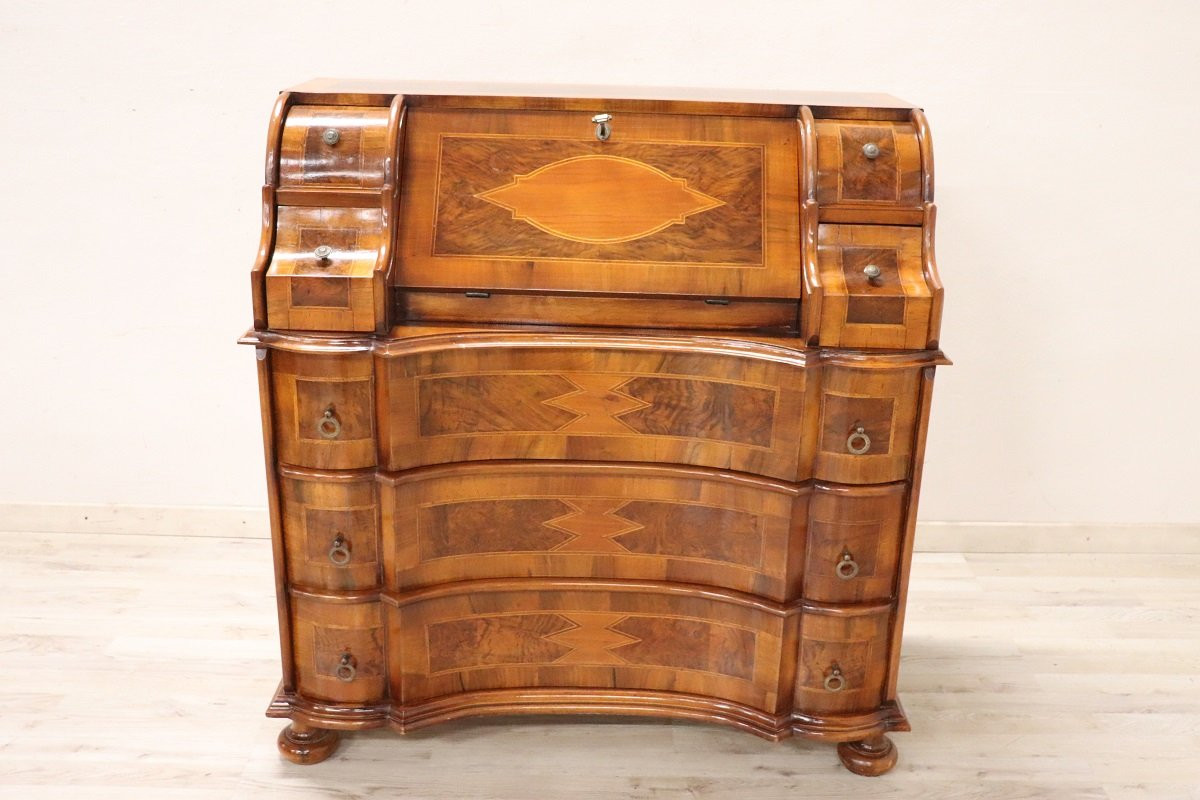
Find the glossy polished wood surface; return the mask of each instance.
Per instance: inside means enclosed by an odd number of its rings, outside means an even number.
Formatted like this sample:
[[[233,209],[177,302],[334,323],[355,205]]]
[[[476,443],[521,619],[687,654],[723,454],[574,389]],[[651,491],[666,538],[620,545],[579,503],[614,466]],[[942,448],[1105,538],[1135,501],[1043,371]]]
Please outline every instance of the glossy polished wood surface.
[[[252,271],[256,328],[243,338],[258,353],[284,674],[269,714],[293,720],[278,739],[282,756],[302,765],[330,756],[339,732],[387,725],[401,732],[471,715],[592,712],[705,719],[776,739],[798,734],[842,743],[838,756],[856,774],[879,775],[896,763],[886,732],[909,730],[896,691],[907,579],[934,367],[948,362],[938,349],[942,291],[933,258],[932,156],[925,117],[906,103],[867,97],[840,105],[586,93],[573,96],[400,92],[313,84],[282,95],[270,121],[261,251]]]

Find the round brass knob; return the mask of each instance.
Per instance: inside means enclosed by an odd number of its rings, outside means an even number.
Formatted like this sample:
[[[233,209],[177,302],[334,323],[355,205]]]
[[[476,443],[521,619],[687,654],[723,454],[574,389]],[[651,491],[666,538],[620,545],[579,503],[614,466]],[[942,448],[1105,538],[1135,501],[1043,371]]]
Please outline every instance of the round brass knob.
[[[327,408],[324,412],[322,417],[318,421],[316,426],[318,433],[322,438],[329,439],[335,439],[340,435],[341,427],[340,421],[335,417],[332,408]]]
[[[835,572],[838,578],[844,580],[850,580],[857,576],[859,572],[859,566],[851,554],[847,551],[842,552],[841,559],[837,564],[835,568]]]
[[[846,687],[847,682],[838,665],[834,664],[831,669],[830,674],[825,677],[823,685],[827,691],[834,693],[842,691]]]
[[[313,253],[316,258],[321,261],[329,261],[333,252],[333,248],[328,245],[320,245],[314,249]]]
[[[335,677],[342,682],[352,682],[356,676],[356,668],[352,662],[353,660],[350,652],[343,652],[339,663],[335,670]]]
[[[325,143],[330,146],[336,145],[340,139],[340,134],[338,130],[333,128],[327,128],[322,134],[322,138]]]
[[[881,276],[882,272],[879,266],[872,264],[867,264],[863,270],[863,274],[867,277],[868,281],[873,282],[877,280]]]
[[[340,532],[334,539],[328,552],[328,557],[331,563],[338,567],[346,566],[350,561],[350,553],[348,544]]]
[[[871,439],[862,426],[857,426],[849,436],[846,443],[847,449],[851,454],[860,455],[868,452],[871,446]]]
[[[875,142],[870,142],[863,145],[862,151],[865,157],[872,160],[878,157],[882,153],[879,147]]]

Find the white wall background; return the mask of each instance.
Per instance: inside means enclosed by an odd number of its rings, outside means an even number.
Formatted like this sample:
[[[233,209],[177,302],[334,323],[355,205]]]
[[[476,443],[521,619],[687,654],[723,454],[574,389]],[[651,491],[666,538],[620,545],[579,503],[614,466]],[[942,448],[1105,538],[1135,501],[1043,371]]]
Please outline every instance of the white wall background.
[[[938,373],[922,517],[933,520],[1200,523],[1200,359],[1196,351],[1200,301],[1200,6],[1190,2],[811,2],[566,0],[323,2],[69,3],[4,1],[0,7],[0,182],[0,502],[262,506],[265,498],[253,352],[233,342],[250,321],[249,271],[259,235],[258,201],[268,115],[277,90],[314,76],[885,91],[921,103],[930,118],[936,148],[939,263],[948,290],[943,345],[958,364]]]

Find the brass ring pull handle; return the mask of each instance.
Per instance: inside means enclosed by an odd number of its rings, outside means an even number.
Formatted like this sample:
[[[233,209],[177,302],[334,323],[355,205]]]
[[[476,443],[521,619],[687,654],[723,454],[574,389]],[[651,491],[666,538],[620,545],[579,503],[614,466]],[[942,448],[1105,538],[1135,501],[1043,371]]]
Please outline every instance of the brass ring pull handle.
[[[839,692],[846,688],[847,682],[839,666],[835,663],[831,669],[830,674],[826,676],[823,683],[825,690],[834,693]]]
[[[340,435],[341,429],[341,423],[334,415],[332,407],[325,410],[323,415],[316,425],[317,430],[320,436],[325,439],[336,439]]]
[[[591,120],[596,126],[595,132],[596,138],[600,141],[607,141],[611,135],[611,122],[613,118],[611,114],[602,113],[593,116]]]
[[[881,275],[881,268],[874,264],[869,264],[864,267],[863,272],[869,283],[876,285]]]
[[[846,445],[849,453],[856,455],[861,455],[866,453],[870,450],[871,444],[871,439],[862,426],[857,426],[847,439]]]
[[[322,139],[324,143],[330,146],[336,145],[340,139],[340,134],[338,130],[333,128],[328,128],[322,132]]]
[[[325,262],[330,261],[333,251],[332,247],[328,245],[320,245],[314,249],[313,254],[318,261]]]
[[[335,677],[342,682],[352,682],[355,678],[357,673],[356,668],[352,662],[353,660],[350,652],[343,652],[339,663],[335,670]]]
[[[841,556],[841,560],[837,564],[835,568],[835,572],[838,578],[844,580],[850,580],[857,576],[859,572],[859,566],[851,554],[848,550],[844,550]]]
[[[332,543],[328,555],[329,561],[336,566],[340,567],[345,566],[350,562],[350,554],[349,545],[339,532]]]
[[[881,153],[879,146],[873,142],[865,143],[862,148],[863,155],[867,158],[873,160],[877,158]]]

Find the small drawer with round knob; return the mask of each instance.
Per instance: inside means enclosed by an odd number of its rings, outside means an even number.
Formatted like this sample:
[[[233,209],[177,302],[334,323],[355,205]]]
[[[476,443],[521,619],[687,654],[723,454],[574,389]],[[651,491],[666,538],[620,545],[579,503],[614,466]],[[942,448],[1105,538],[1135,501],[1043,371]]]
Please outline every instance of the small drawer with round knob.
[[[380,601],[372,598],[350,597],[335,599],[292,589],[291,618],[297,693],[306,700],[342,703],[368,703],[382,699],[386,691],[386,665],[384,621]]]
[[[924,349],[936,340],[933,315],[938,280],[926,258],[921,229],[897,226],[820,224],[819,228],[817,258],[823,293],[820,309],[820,345],[832,347],[905,349]]]
[[[372,477],[351,473],[331,479],[328,473],[284,466],[279,472],[283,532],[289,581],[292,585],[319,590],[361,590],[379,586],[379,508],[377,483]]]
[[[795,690],[798,705],[813,713],[846,714],[875,709],[882,702],[887,664],[887,640],[894,608],[890,605],[817,608],[808,607],[802,612],[799,657]]]
[[[382,213],[379,208],[359,208],[280,206],[277,212],[276,241],[266,275],[267,313],[270,328],[317,331],[373,331],[376,325],[376,275],[384,239]]]
[[[383,187],[389,110],[385,107],[349,106],[315,106],[297,105],[290,109],[284,123],[279,152],[279,186],[284,187],[320,187],[333,189],[376,188]]]
[[[852,220],[866,222],[919,222],[919,212],[924,200],[922,184],[922,157],[916,126],[910,122],[852,120],[818,120],[815,125],[817,160],[816,198],[822,209],[822,219]]]
[[[906,482],[870,486],[855,486],[819,483],[815,484],[809,501],[802,593],[807,600],[831,603],[858,603],[889,600],[894,593],[908,487]]]

